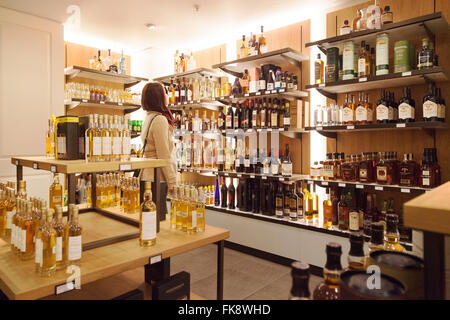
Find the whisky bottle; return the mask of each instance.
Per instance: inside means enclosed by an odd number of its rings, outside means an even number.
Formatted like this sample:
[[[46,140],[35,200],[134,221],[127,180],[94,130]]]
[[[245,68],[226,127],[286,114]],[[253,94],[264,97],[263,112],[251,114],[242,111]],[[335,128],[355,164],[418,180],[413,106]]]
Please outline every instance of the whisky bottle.
[[[411,154],[404,154],[404,158],[399,167],[399,171],[400,179],[399,183],[401,186],[405,186],[409,187],[418,185],[419,169],[418,165],[414,160],[412,152]]]
[[[296,192],[295,182],[294,182],[290,184],[290,190],[291,188],[289,195],[290,195],[289,200],[289,216],[291,221],[297,221],[298,219],[299,214],[298,210],[299,208],[298,206],[299,198]]]
[[[319,54],[317,55],[317,59],[315,62],[315,84],[321,84],[325,83],[324,78],[324,62],[321,58],[321,54]]]
[[[411,97],[411,92],[409,88],[405,86],[404,90],[403,97],[399,102],[398,110],[399,116],[399,121],[402,122],[407,123],[416,121],[415,120],[415,102]]]
[[[356,207],[357,206],[352,205],[352,207],[349,211],[349,231],[354,232],[359,231],[359,216],[360,216],[359,212]]]
[[[339,226],[339,230],[348,230],[349,228],[349,208],[346,201],[345,195],[342,194],[338,206],[338,212]]]
[[[189,202],[190,194],[190,189],[188,185],[184,185],[186,186],[182,187],[183,191],[182,205],[181,216],[182,226],[181,230],[184,232],[187,232],[188,222],[189,210],[190,200]]]
[[[56,240],[57,236],[56,232],[53,227],[53,210],[49,209],[46,216],[47,220],[42,229],[40,236],[41,243],[42,249],[42,256],[40,260],[40,266],[39,271],[40,276],[45,277],[49,277],[55,274],[56,270]]]
[[[102,138],[102,161],[108,161],[112,160],[111,158],[112,152],[111,151],[112,142],[111,131],[109,127],[109,116],[107,115],[102,116],[104,117],[100,117],[101,134]]]
[[[33,241],[34,237],[34,227],[32,215],[32,203],[29,201],[26,202],[26,207],[21,224],[21,228],[20,245],[19,244],[20,250],[20,256],[21,260],[31,260],[34,256],[34,250],[35,250]]]
[[[114,115],[114,117],[110,119],[110,127],[112,142],[112,154],[111,159],[115,161],[119,161],[121,160],[122,148],[122,132],[119,128],[119,120],[117,115]]]
[[[313,191],[312,195],[313,199],[313,223],[316,224],[319,222],[319,198],[317,193],[316,192],[316,186],[314,183],[313,187]]]
[[[48,122],[48,129],[46,135],[46,156],[50,158],[54,158],[55,156],[55,136],[54,123],[52,119],[49,119]]]
[[[327,257],[327,261],[323,271],[324,277],[324,281],[318,285],[314,291],[313,296],[314,300],[340,300],[340,293],[339,282],[341,271],[342,273],[341,258],[342,250],[340,245],[336,243],[328,243],[326,249]]]
[[[306,186],[308,187],[304,189],[304,217],[306,224],[313,224],[313,211],[314,213],[313,206],[314,200],[313,196],[309,191],[309,185]]]
[[[81,259],[82,255],[82,228],[79,224],[78,219],[79,210],[77,206],[74,205],[72,211],[71,223],[68,225],[67,236],[68,257],[67,261],[68,265],[76,265],[80,266]]]
[[[264,29],[262,25],[261,28],[261,34],[259,38],[259,50],[258,54],[263,54],[268,52],[267,41],[264,35]]]
[[[434,60],[433,53],[429,46],[429,39],[425,37],[422,41],[422,50],[418,53],[417,69],[420,70],[431,68],[433,68],[434,64]]]
[[[292,162],[290,156],[289,147],[289,143],[286,143],[285,150],[285,154],[282,163],[281,168],[282,166],[282,176],[284,176],[288,177],[292,176]]]
[[[89,133],[89,142],[90,156],[88,160],[89,161],[94,162],[101,161],[102,152],[102,148],[101,141],[102,141],[101,134],[101,130],[99,124],[99,116],[98,114],[94,114],[93,119],[93,125],[92,129]]]
[[[156,207],[152,200],[151,182],[146,182],[145,184],[144,201],[141,206],[140,215],[140,233],[139,240],[140,246],[150,246],[155,245],[156,241],[157,224],[158,224],[157,218]]]
[[[62,206],[62,187],[59,181],[59,175],[58,173],[54,173],[53,182],[51,186],[50,187],[49,193],[50,197],[49,202],[50,206],[49,207],[54,210],[56,205],[58,205]]]
[[[343,124],[346,125],[350,125],[354,124],[354,117],[355,119],[354,112],[354,106],[351,100],[350,101],[350,96],[348,93],[346,96],[346,100],[343,109]]]
[[[66,263],[63,258],[63,253],[65,249],[64,246],[65,245],[64,240],[63,242],[64,236],[65,226],[63,222],[62,212],[62,208],[60,205],[56,205],[58,206],[55,206],[55,212],[56,218],[53,223],[53,227],[56,232],[56,266],[57,270],[63,269],[65,267]]]
[[[6,232],[6,211],[7,203],[6,192],[0,188],[0,238],[4,239]]]
[[[362,234],[356,233],[350,233],[350,250],[348,256],[348,270],[365,270],[365,264],[364,243],[364,239]]]
[[[382,89],[381,95],[381,99],[379,100],[377,104],[376,113],[377,123],[382,124],[386,124],[390,122],[389,115],[389,106],[388,97],[385,89]]]
[[[41,217],[40,221],[36,224],[35,235],[35,270],[39,275],[42,267],[43,249],[42,237],[42,233],[44,226],[47,221],[47,216],[48,210],[44,206],[41,210]]]
[[[187,234],[192,234],[196,232],[197,230],[197,199],[198,197],[196,188],[193,185],[190,189],[188,207],[187,228]]]
[[[196,231],[199,232],[204,232],[205,230],[205,196],[204,192],[201,187],[198,190],[198,198],[196,203],[197,221],[197,227]]]
[[[386,217],[386,231],[384,237],[384,246],[385,250],[390,251],[404,252],[405,248],[400,244],[399,243],[400,235],[398,229],[399,217],[395,214],[387,214]]]
[[[427,95],[423,98],[423,120],[426,121],[437,121],[439,120],[439,116],[438,112],[439,108],[439,102],[436,98],[435,91],[435,87],[433,83],[429,83]]]
[[[358,105],[356,108],[356,124],[364,125],[365,124],[369,123],[368,118],[368,108],[367,110],[368,104],[365,103],[364,98],[364,93],[362,92],[360,92],[359,96],[359,100]]]
[[[177,219],[177,205],[178,197],[177,192],[178,188],[174,186],[173,190],[169,190],[168,196],[170,199],[170,223],[171,229],[176,229],[177,225],[176,223]]]
[[[283,206],[283,194],[282,185],[278,183],[277,190],[275,197],[275,213],[276,217],[281,219],[284,217]]]
[[[330,195],[330,189],[326,187],[326,193],[325,198],[323,202],[323,227],[326,228],[331,228],[332,226],[332,219],[333,209],[331,200]]]
[[[291,273],[293,281],[291,289],[289,295],[289,300],[310,300],[309,281],[310,272],[310,268],[308,264],[297,261],[291,264],[291,269],[292,267]]]
[[[94,161],[93,154],[93,133],[95,129],[94,128],[94,115],[90,114],[89,117],[89,126],[87,130],[85,132],[85,156],[86,162],[92,162]]]
[[[380,250],[384,250],[384,224],[381,222],[373,222],[371,225],[371,238],[369,244],[370,253]]]
[[[182,230],[183,220],[183,210],[184,202],[183,204],[184,194],[184,188],[181,186],[176,186],[176,193],[177,197],[176,206],[176,229],[178,230]]]

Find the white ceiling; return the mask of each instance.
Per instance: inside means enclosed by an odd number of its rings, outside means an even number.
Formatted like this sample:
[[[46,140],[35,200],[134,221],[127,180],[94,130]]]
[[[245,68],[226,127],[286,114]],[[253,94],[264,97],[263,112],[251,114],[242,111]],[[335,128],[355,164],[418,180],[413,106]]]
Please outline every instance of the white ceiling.
[[[98,47],[108,47],[116,50],[123,47],[128,54],[150,47],[169,49],[180,48],[197,50],[226,42],[227,39],[235,39],[244,33],[258,32],[261,24],[268,30],[299,21],[307,19],[319,12],[323,13],[331,8],[341,7],[364,1],[358,0],[241,0],[136,0],[119,1],[104,0],[0,0],[0,6],[28,13],[63,23],[72,15],[66,12],[69,5],[77,5],[80,9],[80,27],[66,26],[65,33],[66,40]],[[156,25],[156,30],[151,31],[145,28],[146,23],[152,23]],[[194,9],[194,4],[198,4],[200,8],[196,13]]]

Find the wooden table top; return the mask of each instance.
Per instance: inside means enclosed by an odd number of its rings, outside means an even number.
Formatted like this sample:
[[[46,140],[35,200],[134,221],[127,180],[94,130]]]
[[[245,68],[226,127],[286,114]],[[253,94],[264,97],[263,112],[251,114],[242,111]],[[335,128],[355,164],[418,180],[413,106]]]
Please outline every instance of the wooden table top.
[[[67,174],[80,173],[120,171],[129,171],[137,169],[152,168],[164,167],[168,165],[168,161],[164,159],[131,158],[131,161],[119,161],[97,162],[87,162],[84,160],[57,160],[45,157],[44,155],[39,157],[12,157],[10,162],[14,165],[19,165],[32,168],[37,164],[37,169]]]
[[[181,231],[170,229],[169,220],[161,222],[156,245],[149,247],[140,247],[137,239],[129,240],[90,250],[84,251],[81,263],[81,287],[85,284],[149,264],[149,258],[160,255],[162,259],[177,255],[215,242],[227,239],[230,235],[228,230],[206,225],[205,232],[188,235]],[[55,275],[49,278],[43,278],[35,273],[34,259],[30,261],[21,261],[12,253],[8,244],[0,239],[0,289],[11,299],[37,299],[55,294],[55,286],[65,283],[69,275],[63,270],[57,271]]]

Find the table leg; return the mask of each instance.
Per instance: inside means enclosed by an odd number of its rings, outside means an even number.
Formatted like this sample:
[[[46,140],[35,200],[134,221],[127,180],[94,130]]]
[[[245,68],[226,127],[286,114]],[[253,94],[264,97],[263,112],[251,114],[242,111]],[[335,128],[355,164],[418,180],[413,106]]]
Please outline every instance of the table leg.
[[[430,300],[445,300],[445,287],[446,283],[445,274],[445,246],[444,237],[442,234],[438,234],[431,232],[424,232],[424,261],[425,271],[424,277],[425,295],[425,299]]]
[[[68,174],[68,204],[76,204],[76,179],[75,174]],[[94,201],[93,199],[92,201]]]
[[[17,189],[16,191],[17,193],[19,182],[19,181],[23,180],[23,166],[21,165],[17,165],[16,168],[16,175],[17,179],[16,188]]]
[[[161,202],[161,173],[160,168],[154,168],[154,175],[155,191],[153,197],[155,203],[157,208],[157,212],[159,219],[159,221],[165,221],[165,215],[161,207],[162,203]]]
[[[91,196],[92,208],[97,208],[96,202],[97,198],[96,191],[97,176],[96,173],[92,173],[91,176]]]
[[[224,240],[217,242],[218,247],[218,251],[217,280],[217,300],[223,300],[223,285],[224,265]]]

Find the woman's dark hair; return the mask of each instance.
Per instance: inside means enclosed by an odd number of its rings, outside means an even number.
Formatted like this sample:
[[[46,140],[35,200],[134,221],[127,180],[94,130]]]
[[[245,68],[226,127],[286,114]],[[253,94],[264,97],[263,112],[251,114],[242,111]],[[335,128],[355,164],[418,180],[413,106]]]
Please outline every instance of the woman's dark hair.
[[[142,91],[141,102],[142,108],[146,111],[150,111],[162,113],[167,119],[169,124],[173,127],[175,124],[175,120],[172,114],[165,104],[165,87],[161,83],[157,82],[152,82],[145,85]]]

